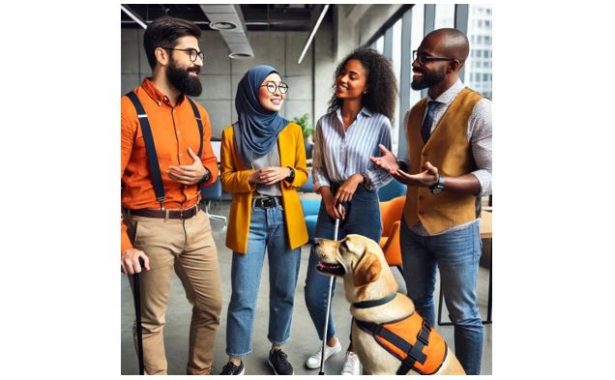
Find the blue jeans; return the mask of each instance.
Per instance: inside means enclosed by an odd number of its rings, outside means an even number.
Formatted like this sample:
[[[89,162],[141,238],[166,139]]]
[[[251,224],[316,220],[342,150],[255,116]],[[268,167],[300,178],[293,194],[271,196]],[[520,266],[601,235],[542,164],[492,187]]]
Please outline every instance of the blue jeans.
[[[410,230],[402,217],[400,241],[402,251],[403,273],[408,295],[414,301],[417,311],[433,325],[435,320],[434,302],[433,297],[436,278],[436,264],[439,268],[442,288],[450,318],[454,325],[455,353],[468,375],[480,375],[483,339],[483,329],[477,300],[476,289],[479,259],[481,255],[481,244],[478,221],[462,229],[433,236],[423,236],[416,234]]]
[[[261,274],[266,249],[268,253],[270,291],[269,302],[269,324],[268,339],[275,344],[284,344],[289,339],[296,286],[300,264],[300,248],[292,250],[288,249],[288,242],[285,232],[283,212],[282,206],[270,208],[254,207],[252,211],[247,253],[243,255],[236,252],[233,253],[231,276],[232,288],[232,294],[228,310],[226,338],[227,342],[226,353],[230,356],[246,356],[252,352],[252,334],[255,308],[258,294]]]
[[[349,205],[346,205],[346,219],[341,221],[338,233],[339,241],[348,234],[360,234],[378,242],[381,236],[382,228],[378,196],[376,192],[367,191],[363,186],[359,186]],[[329,281],[329,276],[320,273],[315,267],[319,261],[313,247],[311,248],[305,287],[305,300],[311,318],[317,331],[319,338],[323,339]],[[333,239],[335,220],[328,215],[323,201],[320,206],[315,233],[315,237]],[[327,339],[335,336],[335,328],[331,311],[328,327]],[[333,282],[333,295],[335,290],[335,281]]]

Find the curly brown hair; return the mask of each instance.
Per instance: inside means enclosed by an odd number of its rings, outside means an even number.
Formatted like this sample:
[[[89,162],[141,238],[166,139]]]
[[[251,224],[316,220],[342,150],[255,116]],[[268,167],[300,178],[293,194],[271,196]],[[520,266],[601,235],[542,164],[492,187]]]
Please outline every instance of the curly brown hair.
[[[348,55],[344,59],[338,66],[335,72],[335,78],[337,78],[349,60],[358,60],[366,70],[368,74],[366,85],[370,90],[362,97],[362,105],[372,112],[380,113],[386,116],[392,121],[394,117],[395,103],[397,99],[397,81],[390,61],[375,50],[370,48],[358,48]],[[339,99],[334,94],[330,100],[328,111],[333,112],[343,106],[343,100]]]

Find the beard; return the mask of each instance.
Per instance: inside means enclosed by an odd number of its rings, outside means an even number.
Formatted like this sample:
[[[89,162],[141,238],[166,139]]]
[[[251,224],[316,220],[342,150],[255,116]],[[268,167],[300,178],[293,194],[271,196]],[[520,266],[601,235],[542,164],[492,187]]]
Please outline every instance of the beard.
[[[441,82],[445,77],[446,72],[433,72],[429,73],[421,70],[422,79],[418,80],[413,80],[411,83],[411,88],[414,90],[420,90],[428,88],[433,86]]]
[[[174,60],[171,60],[166,73],[170,83],[179,91],[183,94],[190,96],[199,96],[202,91],[202,87],[199,77],[190,77],[189,72],[194,72],[199,73],[200,69],[197,67],[186,69],[181,68],[176,65]]]

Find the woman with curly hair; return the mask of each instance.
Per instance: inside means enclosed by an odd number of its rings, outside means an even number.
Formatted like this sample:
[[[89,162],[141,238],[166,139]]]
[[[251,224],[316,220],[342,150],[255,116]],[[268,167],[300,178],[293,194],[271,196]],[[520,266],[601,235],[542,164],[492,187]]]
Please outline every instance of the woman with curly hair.
[[[378,242],[381,236],[381,224],[373,222],[381,219],[377,190],[392,179],[388,173],[377,168],[370,160],[370,156],[380,155],[379,143],[390,149],[391,143],[391,120],[393,116],[397,92],[396,80],[389,60],[372,49],[360,48],[348,55],[336,69],[334,93],[329,103],[328,113],[321,117],[317,123],[314,134],[313,177],[315,191],[320,192],[322,199],[314,237],[329,239],[333,238],[335,220],[340,219],[338,240],[349,234],[361,234]],[[309,262],[305,290],[306,304],[320,339],[326,339],[325,360],[341,351],[341,345],[335,334],[332,314],[329,319],[327,337],[323,338],[329,281],[329,277],[318,273],[316,266],[319,261],[312,247]],[[361,375],[361,369],[358,357],[353,353],[351,344],[348,349],[342,374]],[[320,367],[322,348],[307,359],[305,366],[314,369]]]

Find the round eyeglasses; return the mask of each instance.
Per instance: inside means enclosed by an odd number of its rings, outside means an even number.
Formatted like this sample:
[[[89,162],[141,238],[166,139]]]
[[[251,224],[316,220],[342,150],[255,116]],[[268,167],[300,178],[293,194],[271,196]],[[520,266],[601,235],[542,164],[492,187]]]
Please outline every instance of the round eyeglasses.
[[[288,86],[285,82],[281,82],[278,84],[274,83],[276,82],[269,81],[259,87],[266,87],[269,92],[273,94],[279,89],[280,93],[282,94],[286,94],[288,90]]]
[[[201,62],[204,62],[204,53],[193,48],[175,48],[163,47],[164,49],[171,50],[175,50],[182,51],[188,54],[189,58],[192,62],[196,62],[197,58],[197,57],[201,59]]]

